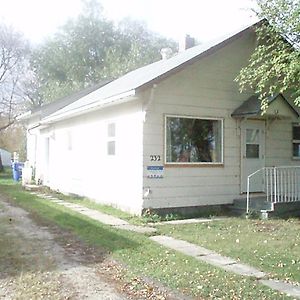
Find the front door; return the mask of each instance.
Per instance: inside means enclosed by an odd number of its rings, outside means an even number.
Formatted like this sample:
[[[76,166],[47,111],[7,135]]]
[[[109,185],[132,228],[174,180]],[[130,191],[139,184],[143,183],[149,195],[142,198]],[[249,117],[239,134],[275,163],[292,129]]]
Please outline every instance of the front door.
[[[247,121],[242,122],[241,131],[241,148],[242,152],[241,167],[241,191],[246,193],[247,189],[247,177],[254,172],[264,167],[265,165],[265,122],[263,121],[245,120]],[[261,192],[264,190],[263,179],[263,172],[260,172],[251,178],[250,185],[250,192]]]

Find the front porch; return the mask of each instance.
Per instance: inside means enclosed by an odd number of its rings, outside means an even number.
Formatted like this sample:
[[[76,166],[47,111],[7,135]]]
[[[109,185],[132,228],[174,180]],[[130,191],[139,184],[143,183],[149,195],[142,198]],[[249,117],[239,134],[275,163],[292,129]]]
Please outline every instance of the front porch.
[[[231,207],[231,211],[236,214],[244,214],[249,215],[253,213],[257,213],[262,214],[262,217],[268,217],[268,215],[285,217],[294,216],[300,216],[300,166],[281,166],[279,167],[265,167],[258,170],[251,174],[247,178],[247,193],[238,198],[234,199]],[[251,193],[251,184],[257,184],[258,180],[263,188],[262,193]]]
[[[278,217],[300,217],[300,201],[295,202],[271,203],[266,201],[266,197],[262,196],[252,196],[249,206],[249,210],[248,215],[255,214],[259,215],[264,218],[269,217],[277,216]],[[233,203],[230,207],[230,212],[234,215],[241,215],[246,214],[247,202],[246,196],[238,198],[233,200]]]

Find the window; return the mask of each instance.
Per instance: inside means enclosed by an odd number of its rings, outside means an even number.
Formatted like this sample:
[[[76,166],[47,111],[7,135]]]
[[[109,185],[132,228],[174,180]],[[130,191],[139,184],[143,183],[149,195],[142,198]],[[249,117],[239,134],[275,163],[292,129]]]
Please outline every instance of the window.
[[[107,135],[108,139],[107,144],[107,154],[110,155],[115,155],[116,151],[116,143],[115,139],[116,133],[116,128],[115,123],[109,123],[107,127]]]
[[[107,134],[109,138],[113,138],[115,137],[115,133],[116,129],[115,123],[112,123],[108,124],[107,130]]]
[[[246,129],[246,158],[259,158],[259,129]]]
[[[300,124],[293,124],[293,131],[292,129],[293,137],[293,158],[300,159]]]
[[[219,164],[223,163],[223,121],[220,119],[209,119],[189,117],[173,116],[166,116],[165,129],[165,148],[166,152],[165,155],[165,162],[172,164]]]

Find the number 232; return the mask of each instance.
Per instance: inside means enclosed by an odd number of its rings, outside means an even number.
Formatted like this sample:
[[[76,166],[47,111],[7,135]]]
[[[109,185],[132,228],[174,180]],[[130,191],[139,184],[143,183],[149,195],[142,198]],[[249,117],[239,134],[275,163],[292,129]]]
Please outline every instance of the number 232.
[[[161,159],[160,155],[150,155],[150,161],[160,161]]]

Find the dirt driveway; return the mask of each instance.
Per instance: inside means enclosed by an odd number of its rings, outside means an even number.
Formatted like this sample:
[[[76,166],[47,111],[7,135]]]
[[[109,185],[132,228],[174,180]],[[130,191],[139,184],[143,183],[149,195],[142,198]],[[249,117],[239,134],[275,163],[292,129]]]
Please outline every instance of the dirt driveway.
[[[13,206],[0,195],[0,299],[110,299],[114,300],[125,299],[175,299],[155,287],[139,282],[141,287],[138,292],[129,284],[124,282],[122,278],[122,267],[110,259],[106,253],[86,246],[69,233],[61,230],[53,226],[37,224],[27,212],[20,208]]]

